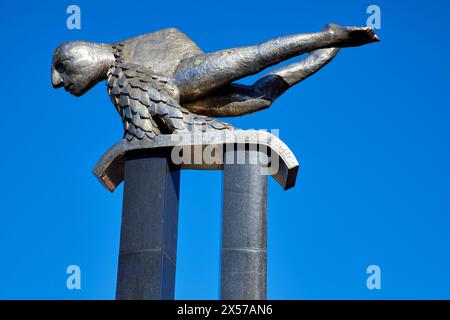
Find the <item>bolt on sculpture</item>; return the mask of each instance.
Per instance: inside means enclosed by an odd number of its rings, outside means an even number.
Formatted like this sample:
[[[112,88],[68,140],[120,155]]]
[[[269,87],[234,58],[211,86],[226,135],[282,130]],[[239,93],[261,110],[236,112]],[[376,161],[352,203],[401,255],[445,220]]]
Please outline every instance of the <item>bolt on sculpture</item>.
[[[266,291],[266,244],[267,178],[261,175],[260,165],[248,164],[241,166],[222,161],[212,164],[203,160],[197,163],[172,163],[169,154],[179,143],[176,137],[202,135],[200,143],[184,142],[184,147],[232,146],[220,158],[234,157],[236,146],[248,145],[241,150],[246,161],[261,153],[275,155],[281,159],[280,167],[270,174],[286,189],[294,186],[298,165],[294,155],[278,138],[264,132],[239,130],[229,124],[210,117],[234,117],[256,112],[267,108],[288,89],[316,72],[332,60],[341,48],[365,45],[379,40],[373,29],[366,27],[346,27],[330,24],[320,32],[281,37],[255,45],[205,53],[186,35],[173,28],[146,34],[112,44],[95,43],[79,41],[62,44],[54,53],[52,67],[52,83],[55,88],[63,87],[74,96],[81,96],[98,83],[106,80],[109,95],[123,122],[125,137],[105,154],[94,169],[94,173],[111,192],[125,179],[123,213],[117,294],[117,299],[171,299],[174,295],[179,182],[179,168],[224,169],[224,176],[221,298],[226,299],[264,299]],[[291,58],[305,53],[309,55],[302,60],[274,70],[263,76],[252,85],[244,85],[233,82]],[[252,150],[250,146],[265,146],[269,150]],[[184,153],[196,152],[190,149],[183,149]]]

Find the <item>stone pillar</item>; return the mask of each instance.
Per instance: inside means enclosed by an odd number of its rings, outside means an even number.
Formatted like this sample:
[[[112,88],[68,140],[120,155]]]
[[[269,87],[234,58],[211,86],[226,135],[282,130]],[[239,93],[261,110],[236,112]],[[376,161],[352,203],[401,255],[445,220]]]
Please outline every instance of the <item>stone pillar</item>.
[[[257,151],[242,150],[237,152],[244,152],[246,164],[225,164],[223,175],[223,200],[222,223],[221,272],[221,299],[228,300],[233,299],[266,300],[267,240],[267,176],[261,174],[261,167],[257,164],[250,164],[249,159],[258,155]],[[233,156],[234,151],[227,151],[225,155],[226,163]]]
[[[169,155],[162,153],[144,151],[139,153],[128,153],[126,159],[121,232],[116,299],[121,300],[127,299],[146,300],[174,299],[176,264],[180,170],[171,166]]]

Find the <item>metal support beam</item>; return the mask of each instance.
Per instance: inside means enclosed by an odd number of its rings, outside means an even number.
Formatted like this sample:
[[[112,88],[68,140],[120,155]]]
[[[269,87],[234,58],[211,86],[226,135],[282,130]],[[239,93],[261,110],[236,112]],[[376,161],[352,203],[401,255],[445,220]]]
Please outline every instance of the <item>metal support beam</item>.
[[[176,263],[180,170],[172,167],[167,154],[146,152],[144,153],[128,153],[125,162],[125,177],[121,233],[116,299],[121,300],[127,299],[146,300],[174,299]]]
[[[261,167],[257,164],[250,164],[249,158],[256,159],[258,151],[241,150],[236,152],[228,150],[225,154],[225,161],[223,176],[223,200],[222,223],[221,278],[221,299],[228,300],[233,299],[262,300],[266,299],[267,242],[267,176],[261,174]],[[245,154],[245,164],[228,164],[230,158],[243,159],[242,154],[236,158],[235,155],[241,152]]]

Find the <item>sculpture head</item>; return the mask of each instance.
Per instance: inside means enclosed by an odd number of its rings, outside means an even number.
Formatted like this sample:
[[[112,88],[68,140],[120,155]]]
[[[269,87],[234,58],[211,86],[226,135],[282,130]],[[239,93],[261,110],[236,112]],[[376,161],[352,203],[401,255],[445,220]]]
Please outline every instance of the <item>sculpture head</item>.
[[[53,56],[52,69],[52,84],[54,88],[64,87],[65,90],[76,96],[81,96],[94,86],[99,82],[107,78],[107,72],[109,68],[114,61],[114,56],[112,52],[111,45],[79,41],[62,44],[56,49]]]

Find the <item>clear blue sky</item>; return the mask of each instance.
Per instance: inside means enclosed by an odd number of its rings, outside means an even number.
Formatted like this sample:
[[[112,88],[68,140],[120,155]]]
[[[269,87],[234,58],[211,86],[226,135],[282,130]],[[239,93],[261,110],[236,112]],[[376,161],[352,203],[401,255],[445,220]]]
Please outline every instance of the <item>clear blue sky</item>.
[[[0,127],[3,134],[0,162],[2,168],[0,242],[0,298],[53,299],[114,299],[115,291],[121,212],[122,187],[111,194],[102,187],[91,173],[92,167],[107,148],[122,137],[121,122],[109,100],[103,83],[79,99],[61,90],[52,90],[50,82],[50,66],[53,49],[62,42],[73,40],[111,42],[167,27],[176,27],[186,33],[205,51],[252,44],[277,36],[318,30],[329,21],[347,25],[365,25],[367,6],[374,3],[382,8],[381,43],[359,48],[345,49],[327,68],[285,94],[269,110],[230,121],[241,128],[280,128],[280,136],[295,153],[302,165],[296,188],[285,193],[272,179],[269,184],[268,297],[274,299],[335,299],[450,298],[450,106],[448,100],[449,72],[448,1],[242,1],[34,1],[22,2],[2,0],[0,4],[2,48],[0,52],[3,73]],[[182,173],[176,298],[218,298],[220,230],[221,172],[191,172]],[[372,292],[366,288],[366,267],[372,264],[380,265],[382,272],[382,290]],[[82,19],[81,31],[66,29],[66,7],[73,2],[81,7]],[[66,267],[71,264],[79,265],[82,272],[82,290],[66,290]]]

